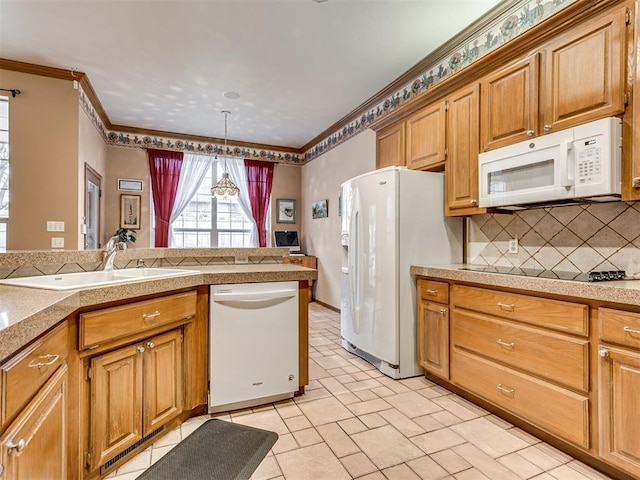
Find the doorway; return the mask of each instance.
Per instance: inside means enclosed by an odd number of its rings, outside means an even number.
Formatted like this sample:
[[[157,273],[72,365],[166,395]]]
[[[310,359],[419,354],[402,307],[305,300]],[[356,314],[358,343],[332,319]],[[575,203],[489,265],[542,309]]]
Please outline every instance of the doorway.
[[[101,185],[102,177],[85,162],[85,214],[84,231],[85,239],[84,246],[85,250],[96,249],[101,248],[100,241],[100,214],[101,208],[100,204],[101,198]]]

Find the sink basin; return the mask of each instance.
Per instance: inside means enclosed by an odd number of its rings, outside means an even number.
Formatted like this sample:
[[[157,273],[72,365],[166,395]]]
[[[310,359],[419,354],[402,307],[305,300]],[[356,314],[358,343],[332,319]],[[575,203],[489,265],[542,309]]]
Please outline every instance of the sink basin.
[[[118,270],[72,273],[53,275],[38,276],[15,278],[0,280],[0,285],[20,286],[52,290],[66,290],[123,283],[144,280],[150,280],[173,277],[191,274],[200,273],[198,271],[190,270],[169,269],[159,268],[137,268]]]

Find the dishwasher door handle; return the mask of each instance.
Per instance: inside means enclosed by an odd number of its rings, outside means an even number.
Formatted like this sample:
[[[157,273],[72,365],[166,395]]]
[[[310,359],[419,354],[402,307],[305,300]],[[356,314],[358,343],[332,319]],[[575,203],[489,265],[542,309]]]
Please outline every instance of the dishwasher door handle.
[[[251,293],[249,292],[240,293],[226,292],[215,292],[212,299],[216,302],[240,302],[253,303],[269,301],[271,300],[285,298],[294,298],[298,290],[289,289],[291,290],[284,290],[260,292]]]

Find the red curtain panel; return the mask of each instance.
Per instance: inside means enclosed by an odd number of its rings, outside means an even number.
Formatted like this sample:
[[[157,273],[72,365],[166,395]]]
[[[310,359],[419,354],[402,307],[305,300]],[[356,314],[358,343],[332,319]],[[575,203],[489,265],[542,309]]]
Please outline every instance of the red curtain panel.
[[[253,217],[257,225],[259,244],[260,247],[266,247],[267,243],[267,218],[272,186],[274,164],[270,162],[265,162],[245,159],[245,167],[247,175],[248,190]]]
[[[148,149],[148,156],[151,179],[151,186],[154,205],[155,227],[155,247],[168,247],[169,235],[169,222],[174,204],[183,160],[183,152],[166,151],[162,150]]]

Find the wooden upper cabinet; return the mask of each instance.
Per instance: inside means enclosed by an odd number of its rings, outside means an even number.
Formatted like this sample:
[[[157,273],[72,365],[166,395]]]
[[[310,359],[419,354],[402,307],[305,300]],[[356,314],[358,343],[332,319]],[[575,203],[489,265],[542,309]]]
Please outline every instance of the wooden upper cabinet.
[[[448,98],[447,134],[448,156],[446,170],[446,190],[445,212],[446,216],[461,215],[469,215],[477,213],[483,213],[487,210],[478,208],[478,160],[479,130],[478,119],[479,85],[475,84],[460,90]]]
[[[446,104],[444,100],[435,104],[431,104],[408,117],[405,123],[406,145],[406,164],[408,168],[416,170],[443,170],[446,157]]]
[[[377,132],[376,165],[378,169],[391,166],[405,166],[405,126],[403,121],[399,122],[388,126]]]
[[[578,26],[548,43],[543,50],[545,66],[543,81],[541,85],[543,130],[546,132],[559,130],[595,119],[617,115],[625,111],[625,67],[627,54],[626,43],[626,23],[627,7],[622,7]]]
[[[481,150],[486,151],[524,140],[537,134],[538,130],[538,84],[540,53],[519,61],[489,75],[481,81]]]

